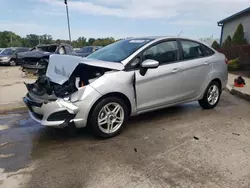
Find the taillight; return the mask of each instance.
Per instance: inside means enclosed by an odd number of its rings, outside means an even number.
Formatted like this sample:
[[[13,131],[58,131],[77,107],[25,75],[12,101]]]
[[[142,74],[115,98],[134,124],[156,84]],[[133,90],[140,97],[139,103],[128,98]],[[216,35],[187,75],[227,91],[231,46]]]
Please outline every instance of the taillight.
[[[225,58],[225,63],[228,64],[228,60],[229,59]]]

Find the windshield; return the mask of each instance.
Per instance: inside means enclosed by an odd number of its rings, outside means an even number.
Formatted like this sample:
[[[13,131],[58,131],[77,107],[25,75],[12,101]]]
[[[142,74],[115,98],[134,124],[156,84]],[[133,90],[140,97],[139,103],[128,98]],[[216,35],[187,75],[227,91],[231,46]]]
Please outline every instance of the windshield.
[[[33,51],[34,50],[38,51],[51,52],[55,52],[57,48],[57,46],[56,45],[53,45],[49,46],[38,46],[35,48],[31,50]]]
[[[101,60],[103,61],[120,62],[128,57],[137,50],[152,40],[148,39],[133,39],[127,40],[129,39],[125,40],[121,40],[119,41],[102,48],[87,56],[89,58]]]
[[[13,50],[11,49],[5,49],[1,51],[1,55],[12,55],[13,54]]]
[[[82,53],[91,53],[93,48],[91,47],[84,47],[80,49],[79,52]]]

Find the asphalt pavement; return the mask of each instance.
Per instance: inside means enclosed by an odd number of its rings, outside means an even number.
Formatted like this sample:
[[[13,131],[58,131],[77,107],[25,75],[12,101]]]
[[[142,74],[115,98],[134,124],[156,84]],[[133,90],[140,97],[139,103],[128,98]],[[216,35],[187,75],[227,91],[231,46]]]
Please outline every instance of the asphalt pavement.
[[[85,129],[79,129],[75,138],[69,138],[64,130],[53,129],[44,127],[32,121],[28,116],[26,111],[9,112],[0,116],[0,187],[7,188],[15,187],[48,188],[103,188],[136,187],[141,188],[154,187],[172,187],[233,188],[250,187],[250,103],[224,92],[218,107],[212,110],[202,110],[196,102],[177,106],[131,118],[123,132],[117,137],[106,140],[101,140],[94,137]]]

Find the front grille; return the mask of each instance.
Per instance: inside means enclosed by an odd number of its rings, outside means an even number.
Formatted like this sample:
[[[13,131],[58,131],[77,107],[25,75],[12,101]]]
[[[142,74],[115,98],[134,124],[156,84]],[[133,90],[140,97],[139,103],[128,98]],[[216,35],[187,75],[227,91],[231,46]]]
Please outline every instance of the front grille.
[[[65,111],[56,112],[52,114],[48,117],[47,121],[56,121],[69,120],[73,119],[75,116],[75,114],[70,114],[67,110],[63,110]]]

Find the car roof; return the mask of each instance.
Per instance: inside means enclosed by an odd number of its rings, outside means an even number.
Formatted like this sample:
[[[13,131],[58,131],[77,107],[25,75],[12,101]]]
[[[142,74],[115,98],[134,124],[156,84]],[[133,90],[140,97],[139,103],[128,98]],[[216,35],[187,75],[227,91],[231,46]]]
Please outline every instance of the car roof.
[[[150,42],[156,41],[160,41],[166,39],[179,39],[188,40],[200,43],[204,45],[210,47],[207,44],[202,41],[199,41],[201,40],[186,37],[178,36],[148,36],[144,37],[136,37],[126,38],[126,40],[153,40]]]
[[[42,46],[40,47],[47,46],[58,46],[60,44],[40,44],[36,46],[38,47]]]
[[[30,48],[28,47],[9,47],[12,48],[18,49],[23,48]]]
[[[143,37],[135,37],[127,38],[125,39],[132,40],[130,39],[137,40],[158,40],[169,39],[173,38],[178,39],[184,39],[197,41],[197,40],[186,37],[176,36],[147,36]]]
[[[64,43],[59,43],[61,44],[57,43],[52,43],[54,44],[40,44],[35,47],[39,47],[42,46],[40,47],[47,46],[61,46],[59,45],[68,46],[72,46],[70,44]]]

